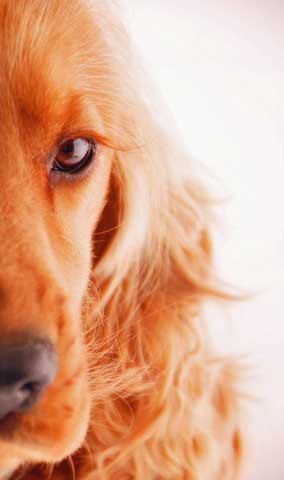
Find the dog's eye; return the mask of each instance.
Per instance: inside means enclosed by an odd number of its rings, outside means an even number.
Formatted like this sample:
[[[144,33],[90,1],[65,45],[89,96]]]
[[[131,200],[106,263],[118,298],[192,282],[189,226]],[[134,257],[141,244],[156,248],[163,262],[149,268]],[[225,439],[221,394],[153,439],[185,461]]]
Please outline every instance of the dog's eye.
[[[91,162],[95,155],[96,148],[96,144],[93,140],[86,138],[76,138],[74,139],[70,139],[61,144],[56,154],[51,170],[54,172],[61,172],[65,173],[74,174],[82,170],[85,166]]]

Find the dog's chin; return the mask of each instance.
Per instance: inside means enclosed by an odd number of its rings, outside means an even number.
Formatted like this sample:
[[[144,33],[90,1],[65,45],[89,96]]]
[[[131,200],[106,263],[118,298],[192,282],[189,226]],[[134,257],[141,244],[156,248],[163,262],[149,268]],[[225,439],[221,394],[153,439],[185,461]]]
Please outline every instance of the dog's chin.
[[[13,475],[16,471],[19,465],[16,466],[16,467],[11,470],[12,469],[9,469],[5,472],[0,472],[0,480],[9,480],[11,479]]]
[[[9,470],[8,470],[5,472],[4,473],[0,472],[0,480],[9,480],[13,477],[12,476],[15,472],[17,467]]]
[[[6,480],[10,479],[18,468],[24,463],[25,459],[25,455],[18,449],[14,445],[2,440],[0,436],[0,480]]]
[[[10,480],[19,467],[24,465],[31,466],[44,463],[52,464],[59,463],[79,449],[84,441],[88,429],[90,413],[90,407],[87,403],[80,413],[80,423],[78,419],[79,416],[75,416],[74,421],[69,422],[65,422],[65,428],[61,428],[58,424],[58,439],[55,434],[53,444],[47,444],[39,439],[35,438],[30,438],[22,431],[20,427],[18,432],[16,426],[20,425],[17,421],[17,416],[12,415],[0,423],[0,480]]]
[[[8,459],[4,463],[0,462],[0,480],[9,480],[11,479],[13,475],[20,466],[22,464],[22,460],[18,459],[18,460],[14,458],[12,461],[7,458]]]

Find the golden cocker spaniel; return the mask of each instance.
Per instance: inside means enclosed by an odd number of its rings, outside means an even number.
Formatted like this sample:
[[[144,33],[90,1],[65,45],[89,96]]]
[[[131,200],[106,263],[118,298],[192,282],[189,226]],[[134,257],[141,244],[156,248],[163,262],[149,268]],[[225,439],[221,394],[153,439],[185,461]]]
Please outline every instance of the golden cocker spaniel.
[[[216,356],[200,314],[204,301],[210,297],[222,297],[211,266],[210,202],[194,171],[194,164],[181,147],[172,124],[162,119],[156,100],[119,18],[119,5],[110,0],[0,0],[0,39],[1,51],[0,74],[0,201],[1,265],[0,296],[0,479],[49,480],[230,480],[236,478],[242,456],[242,436],[240,426],[240,400],[236,386],[238,372],[232,364]],[[186,158],[189,174],[186,181],[179,165]]]

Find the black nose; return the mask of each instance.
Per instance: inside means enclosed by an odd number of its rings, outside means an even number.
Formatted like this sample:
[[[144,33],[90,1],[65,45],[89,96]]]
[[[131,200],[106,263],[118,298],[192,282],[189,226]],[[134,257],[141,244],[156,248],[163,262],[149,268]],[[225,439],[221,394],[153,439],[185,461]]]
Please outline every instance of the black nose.
[[[37,339],[33,338],[20,343],[20,341],[3,343],[0,344],[0,421],[9,414],[16,412],[25,412],[30,410],[34,406],[45,391],[48,385],[54,380],[57,369],[57,358],[55,349],[49,340],[42,339]]]

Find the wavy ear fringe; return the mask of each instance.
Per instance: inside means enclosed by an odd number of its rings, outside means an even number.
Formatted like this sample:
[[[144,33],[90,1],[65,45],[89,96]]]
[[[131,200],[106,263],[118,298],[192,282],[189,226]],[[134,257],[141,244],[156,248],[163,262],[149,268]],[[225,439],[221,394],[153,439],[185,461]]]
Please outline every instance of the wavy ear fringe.
[[[208,226],[210,222],[210,202],[200,184],[192,178],[184,185],[181,174],[171,167],[175,162],[175,152],[170,150],[163,136],[160,141],[148,148],[130,152],[116,153],[108,200],[94,236],[94,268],[89,296],[94,302],[95,313],[86,315],[90,370],[90,387],[93,398],[93,417],[88,438],[89,447],[94,454],[95,468],[87,480],[134,479],[194,479],[198,480],[234,478],[240,462],[242,446],[238,423],[239,400],[235,385],[239,370],[228,361],[217,359],[211,352],[206,330],[201,317],[201,305],[208,296],[223,297],[222,292],[216,287],[211,267],[212,250]]]
[[[101,141],[114,150],[113,168],[107,201],[94,235],[94,253],[93,270],[83,312],[89,358],[90,392],[93,404],[91,421],[87,440],[90,457],[82,452],[84,469],[81,477],[88,480],[207,480],[234,479],[242,453],[242,442],[239,430],[239,396],[236,391],[239,370],[227,360],[217,359],[211,349],[207,330],[202,320],[202,305],[208,297],[228,298],[219,287],[212,268],[212,250],[210,237],[211,201],[201,183],[194,176],[195,166],[180,146],[172,127],[173,119],[156,107],[159,96],[140,69],[123,27],[111,17],[111,24],[101,14],[96,23],[101,29],[101,73],[89,71],[95,103],[101,105],[106,122]],[[101,95],[102,83],[107,95]],[[99,54],[94,50],[93,58]]]

